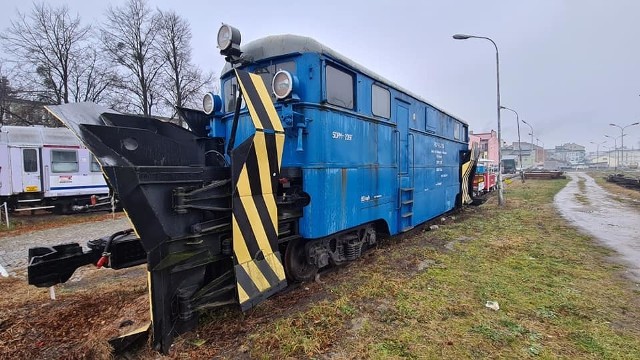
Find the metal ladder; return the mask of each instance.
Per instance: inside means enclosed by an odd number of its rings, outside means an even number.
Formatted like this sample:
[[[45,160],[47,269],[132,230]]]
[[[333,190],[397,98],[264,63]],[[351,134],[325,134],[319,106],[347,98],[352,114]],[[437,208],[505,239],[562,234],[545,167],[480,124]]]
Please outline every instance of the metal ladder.
[[[399,189],[400,195],[400,219],[399,227],[401,232],[405,232],[414,228],[412,218],[413,220],[414,188],[412,187],[402,187]]]

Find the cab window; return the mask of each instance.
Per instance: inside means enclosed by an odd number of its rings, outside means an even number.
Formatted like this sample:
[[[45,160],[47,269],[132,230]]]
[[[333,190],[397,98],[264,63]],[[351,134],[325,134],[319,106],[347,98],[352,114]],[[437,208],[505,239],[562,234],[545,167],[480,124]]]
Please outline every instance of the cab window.
[[[328,103],[349,109],[354,109],[354,95],[353,76],[332,66],[328,65],[326,67],[326,99]]]
[[[277,100],[271,89],[273,77],[275,76],[275,73],[281,70],[285,70],[294,76],[296,73],[296,63],[292,61],[288,61],[259,67],[254,70],[253,73],[260,75],[273,101]]]

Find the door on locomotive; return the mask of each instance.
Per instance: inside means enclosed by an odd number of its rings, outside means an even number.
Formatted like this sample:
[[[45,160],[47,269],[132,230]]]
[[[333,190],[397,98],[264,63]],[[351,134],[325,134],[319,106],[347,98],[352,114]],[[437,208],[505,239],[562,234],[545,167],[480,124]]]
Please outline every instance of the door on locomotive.
[[[21,177],[22,191],[27,192],[37,192],[41,191],[40,155],[38,149],[34,148],[22,148],[20,152],[19,151],[22,166]]]
[[[398,228],[401,232],[409,230],[414,227],[413,220],[413,183],[412,179],[414,174],[409,174],[412,167],[413,158],[411,154],[411,146],[412,134],[408,132],[409,124],[409,104],[397,99],[396,109],[397,137],[397,148],[396,148],[398,163],[398,203],[397,207],[398,211]]]

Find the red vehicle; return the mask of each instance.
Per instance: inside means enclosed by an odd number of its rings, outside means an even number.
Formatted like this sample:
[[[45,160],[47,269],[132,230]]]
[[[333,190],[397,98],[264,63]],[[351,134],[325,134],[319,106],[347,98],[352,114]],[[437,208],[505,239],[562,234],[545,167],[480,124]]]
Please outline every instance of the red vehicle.
[[[476,173],[473,182],[474,195],[481,195],[488,192],[492,191],[496,188],[497,184],[497,179],[496,166],[494,165],[492,160],[484,159],[479,159],[478,161]]]

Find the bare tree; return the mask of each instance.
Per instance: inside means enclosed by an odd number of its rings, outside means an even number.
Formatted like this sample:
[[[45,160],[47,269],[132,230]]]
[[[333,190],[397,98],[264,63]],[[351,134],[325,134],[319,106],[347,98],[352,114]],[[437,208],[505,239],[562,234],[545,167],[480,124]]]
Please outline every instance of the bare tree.
[[[137,109],[145,115],[150,115],[159,100],[158,87],[158,79],[164,62],[155,45],[159,28],[160,16],[150,8],[145,0],[130,0],[123,7],[109,7],[106,16],[106,20],[101,29],[101,38],[105,50],[113,61],[121,66],[124,70],[121,86],[139,100],[134,103]]]
[[[0,125],[4,125],[5,117],[9,117],[10,110],[9,108],[10,100],[14,95],[15,91],[12,87],[8,75],[5,71],[2,63],[0,61]]]
[[[100,53],[94,48],[87,48],[73,60],[73,66],[70,76],[71,80],[70,91],[74,102],[82,102],[89,101],[99,103],[104,103],[108,101],[119,82],[118,74]]]
[[[23,69],[25,75],[37,75],[45,91],[39,91],[40,97],[46,98],[41,100],[67,104],[70,100],[70,84],[72,69],[72,59],[78,55],[85,44],[90,27],[82,25],[79,17],[71,15],[67,6],[55,8],[48,4],[42,3],[34,3],[33,7],[28,14],[17,12],[17,19],[11,21],[9,28],[0,37],[6,51],[13,56],[13,62]]]
[[[158,11],[160,18],[160,26],[158,44],[158,50],[165,62],[163,69],[163,87],[162,98],[166,106],[171,108],[175,106],[182,107],[195,105],[198,101],[204,87],[212,81],[212,74],[203,74],[201,69],[192,63],[191,48],[192,33],[188,22],[174,11]]]

